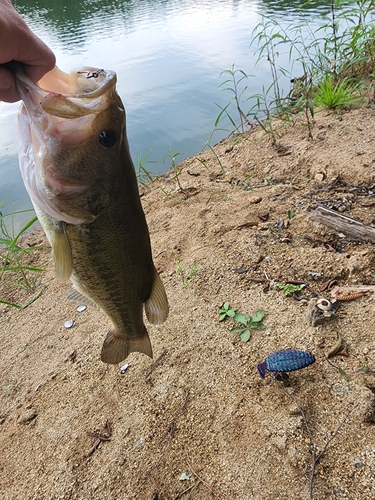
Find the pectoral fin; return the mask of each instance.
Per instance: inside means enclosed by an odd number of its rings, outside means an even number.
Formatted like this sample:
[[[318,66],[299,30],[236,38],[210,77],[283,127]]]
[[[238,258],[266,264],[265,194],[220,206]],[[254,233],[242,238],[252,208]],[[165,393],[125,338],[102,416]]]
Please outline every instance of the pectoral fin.
[[[150,297],[145,304],[145,310],[147,318],[151,323],[155,324],[159,324],[163,323],[166,319],[168,315],[169,311],[169,305],[164,286],[158,273],[154,267],[154,281],[153,286]]]
[[[51,244],[53,252],[53,258],[55,269],[55,275],[58,280],[68,280],[72,274],[73,266],[73,262],[71,249],[70,244],[65,231],[65,224],[61,223],[59,226],[55,226],[52,233],[52,239]]]

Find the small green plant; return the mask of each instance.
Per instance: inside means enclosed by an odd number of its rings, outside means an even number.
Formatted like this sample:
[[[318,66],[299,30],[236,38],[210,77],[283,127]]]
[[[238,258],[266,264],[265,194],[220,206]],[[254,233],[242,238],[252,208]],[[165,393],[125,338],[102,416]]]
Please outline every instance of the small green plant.
[[[350,81],[345,79],[336,83],[329,77],[327,77],[321,81],[316,88],[314,99],[316,105],[326,107],[332,109],[336,109],[357,104],[361,101],[355,86]]]
[[[235,130],[240,133],[243,133],[247,127],[252,127],[253,123],[248,118],[241,108],[241,99],[247,89],[246,84],[241,90],[239,86],[243,81],[248,79],[250,77],[241,69],[236,69],[234,64],[231,69],[222,71],[220,76],[230,76],[225,81],[220,84],[223,91],[228,91],[233,94],[232,101],[224,107],[219,106],[221,110],[215,122],[215,128],[224,117],[228,118],[231,124]],[[239,115],[240,123],[239,128],[236,124],[228,110],[229,107],[233,107],[233,104]]]
[[[291,210],[290,209],[287,213],[289,221],[290,220],[295,216],[295,213]]]
[[[264,178],[263,181],[264,185],[270,185],[271,179],[272,181],[272,176],[268,176]]]
[[[304,287],[304,285],[296,285],[289,283],[283,284],[285,283],[276,283],[276,287],[279,289],[284,291],[284,295],[287,296],[288,296],[303,289]]]
[[[261,322],[265,314],[264,310],[258,310],[251,316],[244,314],[236,313],[233,318],[236,322],[240,323],[240,326],[235,327],[231,329],[231,332],[238,333],[242,342],[248,342],[251,337],[251,329],[257,328],[262,330],[265,329],[265,325]]]
[[[140,155],[137,160],[138,167],[137,172],[137,177],[140,184],[145,185],[149,183],[154,181],[158,176],[150,171],[144,166],[147,164],[155,164],[159,162],[153,160],[149,160],[149,156],[151,152],[151,148],[149,150],[144,156]]]
[[[230,318],[234,318],[235,315],[237,310],[236,308],[231,308],[229,302],[225,302],[222,306],[222,308],[218,310],[219,316],[219,320],[220,322],[224,320],[228,317]]]
[[[225,302],[222,306],[218,311],[219,317],[219,322],[223,321],[228,318],[232,319],[240,325],[236,326],[229,331],[234,333],[238,333],[242,342],[248,342],[251,337],[251,330],[255,328],[261,329],[265,329],[265,325],[261,322],[265,314],[264,310],[258,310],[251,316],[244,314],[239,313],[237,308],[232,308],[229,303],[230,302]]]
[[[339,367],[338,370],[338,371],[343,378],[346,382],[349,382],[350,379],[348,374],[347,374],[345,370]]]
[[[177,168],[176,158],[179,156],[185,154],[180,152],[174,151],[170,148],[168,148],[168,153],[164,156],[163,161],[164,164],[167,159],[169,159],[171,164],[171,168],[175,171],[175,175],[170,179],[172,180],[176,180],[180,191],[183,192],[185,191],[181,185],[180,180],[179,178],[182,172],[182,168]]]
[[[176,270],[176,274],[178,274],[181,278],[183,287],[186,287],[190,282],[196,275],[198,271],[198,265],[196,264],[189,270],[186,272],[184,268],[184,266],[182,260],[178,259],[176,259],[177,266]]]

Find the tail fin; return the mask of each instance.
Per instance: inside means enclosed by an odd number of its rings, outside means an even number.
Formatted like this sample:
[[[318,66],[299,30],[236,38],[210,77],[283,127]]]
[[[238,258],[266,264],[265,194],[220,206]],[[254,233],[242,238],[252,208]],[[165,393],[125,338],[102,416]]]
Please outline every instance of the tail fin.
[[[113,364],[119,363],[125,359],[130,352],[141,352],[153,358],[151,343],[146,328],[144,328],[144,336],[132,339],[125,336],[114,330],[109,331],[103,345],[101,353],[101,359],[104,363]]]

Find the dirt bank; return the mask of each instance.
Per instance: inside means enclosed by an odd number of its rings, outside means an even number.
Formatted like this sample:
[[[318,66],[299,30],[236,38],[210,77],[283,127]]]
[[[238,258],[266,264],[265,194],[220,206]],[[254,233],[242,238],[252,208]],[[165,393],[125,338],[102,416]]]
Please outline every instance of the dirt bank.
[[[319,204],[369,224],[374,220],[375,160],[375,110],[370,107],[337,115],[326,111],[317,114],[311,142],[302,124],[287,127],[276,150],[258,129],[240,140],[225,142],[215,147],[225,172],[210,151],[183,162],[179,188],[173,171],[141,190],[150,231],[155,262],[166,288],[171,306],[170,318],[161,326],[148,325],[155,359],[139,354],[130,354],[127,369],[122,375],[118,366],[106,366],[99,360],[101,346],[109,321],[91,306],[79,314],[76,303],[64,299],[71,285],[54,279],[49,248],[34,253],[32,264],[45,267],[34,290],[26,292],[12,279],[0,282],[1,299],[24,304],[46,286],[43,295],[24,310],[1,306],[0,497],[6,499],[117,499],[168,500],[180,499],[273,500],[308,499],[313,447],[299,408],[286,391],[292,393],[304,411],[318,454],[332,436],[326,452],[315,468],[314,499],[370,499],[375,492],[375,355],[374,332],[375,294],[369,293],[352,301],[343,301],[333,320],[314,327],[306,319],[308,301],[331,279],[334,285],[375,284],[375,256],[373,244],[356,242],[311,220],[311,210]],[[283,384],[268,376],[262,381],[255,367],[272,352],[287,348],[311,351],[317,361],[306,369],[290,373],[289,384]],[[227,301],[244,314],[263,309],[265,330],[253,330],[251,339],[245,344],[231,331],[233,320],[218,321],[218,308]],[[294,281],[309,285],[288,298],[274,284]],[[349,356],[336,356],[328,362],[326,356],[341,334]],[[29,246],[46,242],[40,229],[24,238]],[[74,320],[72,329],[63,328],[65,320]],[[321,295],[330,299],[329,283]]]

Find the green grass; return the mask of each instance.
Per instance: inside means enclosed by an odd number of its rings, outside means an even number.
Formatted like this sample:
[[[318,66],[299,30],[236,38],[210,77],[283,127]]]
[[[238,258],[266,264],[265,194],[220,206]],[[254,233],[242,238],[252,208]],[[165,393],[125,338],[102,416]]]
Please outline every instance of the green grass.
[[[332,109],[342,108],[357,105],[363,102],[358,92],[357,87],[348,80],[345,79],[336,83],[328,76],[318,84],[315,90],[314,101],[317,106],[321,106]]]
[[[307,127],[309,138],[313,140],[313,133],[315,108],[321,106],[331,109],[336,109],[361,104],[361,98],[372,85],[375,75],[375,51],[374,0],[361,0],[348,4],[340,0],[329,0],[327,4],[326,15],[321,14],[313,21],[303,21],[285,26],[280,24],[276,19],[263,16],[261,21],[253,31],[250,45],[256,48],[257,64],[266,61],[270,68],[272,83],[256,94],[248,95],[248,71],[233,67],[220,73],[224,80],[220,85],[223,91],[230,92],[232,97],[228,104],[221,107],[206,147],[210,148],[210,140],[216,130],[227,130],[230,135],[241,135],[257,123],[275,146],[282,134],[281,128],[289,123],[295,124],[297,120]],[[288,63],[285,67],[280,65],[279,58],[281,54],[288,54]],[[293,84],[291,89],[283,90],[285,79],[289,79]],[[301,13],[309,0],[305,4],[301,3]]]
[[[38,278],[43,269],[29,264],[32,253],[36,252],[42,248],[37,246],[31,247],[27,247],[21,246],[20,241],[21,236],[37,221],[37,217],[33,216],[21,229],[14,234],[12,221],[14,217],[26,212],[32,212],[32,210],[26,211],[12,212],[4,216],[0,211],[0,280],[6,280],[6,285],[15,288],[22,288],[30,291],[34,290],[37,284]],[[45,287],[24,304],[19,304],[2,297],[0,303],[5,304],[20,309],[27,307],[40,297]],[[3,206],[6,200],[0,203],[0,208]]]

